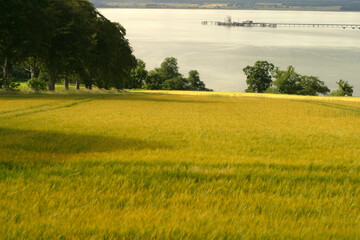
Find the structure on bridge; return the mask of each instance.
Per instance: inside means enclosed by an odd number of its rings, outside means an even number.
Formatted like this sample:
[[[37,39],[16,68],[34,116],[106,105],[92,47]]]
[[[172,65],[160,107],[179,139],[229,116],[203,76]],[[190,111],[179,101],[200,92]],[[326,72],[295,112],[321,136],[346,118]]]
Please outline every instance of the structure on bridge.
[[[280,27],[316,27],[335,28],[341,28],[345,29],[348,28],[356,29],[360,29],[360,24],[329,24],[307,23],[273,23],[255,22],[248,20],[241,22],[232,21],[232,18],[228,15],[225,20],[226,21],[220,22],[222,21],[204,21],[200,22],[204,25],[208,25],[209,24],[221,26],[236,27],[269,27],[273,28]]]

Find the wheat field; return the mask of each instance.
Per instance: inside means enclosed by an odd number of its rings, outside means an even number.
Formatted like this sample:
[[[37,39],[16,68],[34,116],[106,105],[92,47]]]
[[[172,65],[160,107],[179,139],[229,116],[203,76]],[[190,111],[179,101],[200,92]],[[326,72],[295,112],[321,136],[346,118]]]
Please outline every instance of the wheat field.
[[[0,95],[0,239],[360,239],[360,98],[302,97],[262,94],[178,92],[160,91],[132,91],[121,93],[45,94],[28,94]]]

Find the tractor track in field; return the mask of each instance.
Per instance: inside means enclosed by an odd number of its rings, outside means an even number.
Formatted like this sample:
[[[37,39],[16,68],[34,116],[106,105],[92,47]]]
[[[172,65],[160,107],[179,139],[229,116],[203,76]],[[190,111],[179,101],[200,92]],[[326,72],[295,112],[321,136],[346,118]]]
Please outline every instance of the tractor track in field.
[[[357,107],[346,105],[335,103],[326,102],[318,101],[311,101],[297,100],[293,100],[295,101],[302,102],[310,104],[320,105],[325,107],[334,108],[340,110],[349,112],[353,113],[357,116],[359,116],[360,114],[360,108],[358,107]]]
[[[46,107],[46,106],[50,106],[58,104],[59,103],[45,103],[47,104],[42,104],[28,107],[24,108],[9,110],[4,111],[0,111],[0,115],[3,115],[11,113],[19,112],[23,111],[28,110],[39,108]]]
[[[1,115],[0,120],[5,120],[23,116],[25,116],[38,113],[50,111],[64,108],[68,108],[84,103],[93,101],[97,99],[98,98],[92,98],[90,99],[84,99],[80,101],[76,101],[58,106],[50,107],[51,106],[55,105],[58,103],[44,104],[35,106],[27,108],[19,109],[11,111],[7,111],[7,113],[8,113],[19,112],[11,115],[2,116]],[[32,110],[30,109],[35,109],[37,110],[20,112],[18,111],[28,110]],[[43,106],[50,106],[47,108],[42,108],[40,107],[45,107]],[[0,111],[0,114],[7,114],[3,112],[1,113]],[[37,108],[41,108],[42,109],[37,109]]]

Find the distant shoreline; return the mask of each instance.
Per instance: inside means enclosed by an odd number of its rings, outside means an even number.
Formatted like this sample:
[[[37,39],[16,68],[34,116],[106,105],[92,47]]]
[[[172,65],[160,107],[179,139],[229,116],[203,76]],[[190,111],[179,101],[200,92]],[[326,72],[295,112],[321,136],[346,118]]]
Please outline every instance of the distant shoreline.
[[[302,7],[294,6],[288,7],[268,8],[264,7],[248,8],[237,8],[224,6],[222,7],[215,7],[193,6],[182,6],[182,4],[175,4],[178,6],[173,6],[170,4],[165,4],[157,6],[147,6],[137,3],[129,3],[127,4],[122,4],[111,6],[113,5],[95,5],[96,8],[101,9],[176,9],[199,10],[254,10],[277,11],[303,11],[326,12],[360,12],[360,10],[341,10],[341,6],[317,7]],[[148,5],[152,5],[153,4],[145,3]]]

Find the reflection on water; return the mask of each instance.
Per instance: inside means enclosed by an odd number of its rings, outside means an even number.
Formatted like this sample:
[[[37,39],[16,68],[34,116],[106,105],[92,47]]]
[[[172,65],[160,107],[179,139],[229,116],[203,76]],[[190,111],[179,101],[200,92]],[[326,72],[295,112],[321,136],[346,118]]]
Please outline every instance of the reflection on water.
[[[111,20],[121,23],[127,30],[127,35],[137,57],[143,59],[147,64],[147,68],[151,69],[159,65],[165,57],[174,56],[179,60],[180,71],[186,75],[189,70],[196,69],[200,72],[201,77],[208,87],[218,91],[243,91],[246,87],[245,78],[242,69],[258,60],[267,60],[282,68],[292,64],[300,74],[319,76],[332,90],[337,88],[336,81],[343,79],[354,85],[354,95],[360,96],[360,29],[324,28],[290,27],[266,28],[254,28],[228,27],[209,25],[201,25],[201,21],[207,20],[222,21],[229,14],[235,21],[252,20],[256,22],[303,23],[339,23],[360,24],[360,13],[354,12],[307,12],[275,11],[237,10],[200,10],[156,9],[100,9],[101,13]]]

